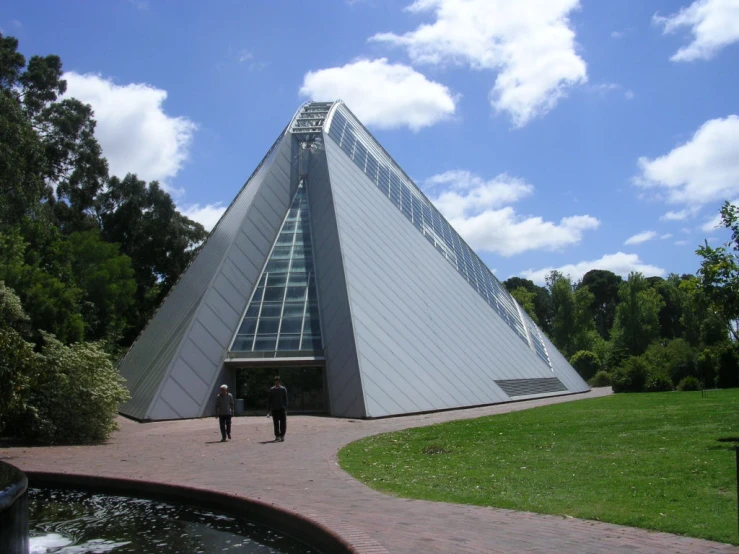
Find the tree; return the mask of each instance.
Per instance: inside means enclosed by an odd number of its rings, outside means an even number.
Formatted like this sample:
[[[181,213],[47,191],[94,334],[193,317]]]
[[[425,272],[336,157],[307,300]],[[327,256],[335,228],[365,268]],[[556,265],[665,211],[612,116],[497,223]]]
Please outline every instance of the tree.
[[[121,252],[131,258],[137,284],[136,303],[138,318],[127,338],[132,340],[146,322],[195,255],[197,247],[208,235],[202,226],[178,212],[169,194],[162,190],[156,181],[148,184],[129,173],[124,179],[110,178],[108,190],[101,194],[98,209],[98,215],[101,222],[103,240],[120,244]]]
[[[18,44],[16,38],[0,36],[0,60],[8,64],[0,70],[0,171],[0,179],[4,200],[0,204],[0,210],[17,222],[28,210],[44,197],[53,205],[58,218],[68,231],[85,229],[95,224],[91,217],[95,197],[105,183],[108,173],[107,162],[102,156],[102,151],[94,135],[95,123],[92,108],[71,97],[57,102],[59,96],[65,93],[67,84],[62,78],[62,63],[58,56],[32,56],[26,65],[24,57],[16,51]]]
[[[554,315],[552,322],[552,340],[559,350],[568,358],[572,356],[579,350],[591,350],[595,329],[593,320],[590,310],[593,300],[593,296],[588,289],[584,288],[574,291],[571,280],[554,270],[547,279],[552,300]]]
[[[25,241],[18,228],[4,234],[0,232],[0,279],[16,291],[30,320],[36,342],[40,340],[39,330],[51,333],[64,342],[77,342],[84,338],[85,324],[79,309],[82,292],[73,282],[66,257],[66,249],[62,238],[53,232],[37,243],[42,246],[37,250],[29,248],[29,242]],[[47,263],[38,254],[44,251],[55,252],[56,259]],[[47,254],[47,258],[54,257]]]
[[[659,321],[659,313],[664,304],[659,294],[652,288],[641,273],[632,272],[626,282],[622,283],[619,289],[620,304],[617,306],[612,334],[612,338],[615,349],[636,357],[645,352],[650,343],[659,337],[660,330]]]
[[[518,287],[510,293],[517,302],[526,312],[533,321],[538,324],[538,321],[535,308],[535,303],[536,293],[529,291],[523,287]]]
[[[651,277],[646,280],[650,283],[653,289],[659,294],[663,301],[663,305],[659,313],[660,337],[667,339],[673,339],[682,337],[683,329],[681,321],[683,304],[679,288],[680,278],[675,274],[670,274],[666,280],[660,277]]]
[[[548,288],[537,285],[530,280],[517,277],[512,277],[503,282],[507,290],[512,293],[517,289],[522,288],[528,292],[536,294],[533,299],[535,318],[532,316],[542,330],[549,335],[551,334],[551,323],[553,315],[553,311],[551,299]]]
[[[593,303],[591,307],[597,331],[603,339],[608,340],[610,336],[610,331],[614,321],[616,307],[619,301],[618,292],[620,286],[623,280],[619,275],[607,270],[600,270],[596,269],[587,272],[578,285],[578,289],[585,287],[593,294]]]
[[[75,232],[68,237],[71,266],[76,284],[82,291],[82,312],[88,327],[86,336],[88,340],[114,339],[120,336],[127,326],[127,316],[134,303],[136,283],[130,257],[120,254],[118,245],[102,241],[98,229],[84,232]]]
[[[703,259],[698,273],[700,280],[700,287],[710,304],[710,312],[721,321],[725,328],[733,337],[735,342],[739,340],[739,207],[733,205],[727,201],[723,205],[720,212],[721,216],[721,225],[731,231],[731,239],[722,246],[714,248],[708,245],[708,241],[695,252]]]

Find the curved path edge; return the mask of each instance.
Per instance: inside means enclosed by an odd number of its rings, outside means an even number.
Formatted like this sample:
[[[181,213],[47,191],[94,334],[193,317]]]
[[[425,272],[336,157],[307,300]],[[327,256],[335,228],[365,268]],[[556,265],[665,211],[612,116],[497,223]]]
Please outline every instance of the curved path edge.
[[[209,489],[136,479],[105,477],[96,475],[34,471],[26,471],[29,487],[66,487],[106,494],[118,494],[124,496],[139,496],[146,499],[192,505],[237,516],[268,527],[301,541],[322,552],[341,554],[380,554],[387,551],[359,531],[339,521],[323,518],[319,514],[306,515],[262,501],[228,493],[217,492]]]

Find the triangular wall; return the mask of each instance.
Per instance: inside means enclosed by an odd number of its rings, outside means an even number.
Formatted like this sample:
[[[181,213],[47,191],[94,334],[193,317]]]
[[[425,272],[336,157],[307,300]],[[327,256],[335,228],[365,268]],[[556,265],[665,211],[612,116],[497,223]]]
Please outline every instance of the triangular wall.
[[[325,145],[337,231],[346,288],[348,323],[352,327],[366,418],[502,402],[527,396],[527,385],[532,395],[585,391],[589,388],[549,342],[545,341],[552,362],[548,363],[481,296],[424,235],[368,177],[333,139],[326,137]]]
[[[121,407],[121,412],[136,419],[170,419],[202,416],[208,412],[212,397],[222,381],[229,382],[223,367],[225,355],[268,254],[295,192],[293,175],[296,171],[297,150],[295,142],[289,134],[283,133],[221,219],[196,257],[166,298],[153,318],[129,351],[120,366],[121,375],[126,378],[132,399]]]

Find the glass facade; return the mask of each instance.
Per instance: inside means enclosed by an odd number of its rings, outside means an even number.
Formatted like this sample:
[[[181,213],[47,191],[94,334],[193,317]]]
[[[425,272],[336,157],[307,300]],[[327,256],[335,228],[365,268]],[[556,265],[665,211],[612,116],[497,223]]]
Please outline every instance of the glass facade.
[[[245,352],[305,352],[313,355],[322,353],[322,346],[313,262],[308,203],[304,184],[301,180],[291,206],[281,228],[231,347],[231,353]]]
[[[343,151],[367,176],[375,185],[477,292],[501,317],[531,349],[551,367],[551,362],[539,331],[530,319],[520,308],[506,289],[418,188],[404,173],[376,141],[353,117],[341,103],[334,112],[328,134]]]

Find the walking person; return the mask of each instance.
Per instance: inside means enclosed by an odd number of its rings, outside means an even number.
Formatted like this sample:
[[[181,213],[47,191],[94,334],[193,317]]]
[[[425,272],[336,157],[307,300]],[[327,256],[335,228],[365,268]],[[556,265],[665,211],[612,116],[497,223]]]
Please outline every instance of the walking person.
[[[279,376],[274,377],[274,386],[269,390],[268,397],[268,416],[271,414],[274,426],[275,442],[283,442],[286,430],[286,413],[288,402],[288,397],[286,388],[281,385]]]
[[[219,424],[222,437],[221,442],[225,442],[227,439],[231,440],[231,421],[235,411],[235,403],[232,394],[228,393],[228,387],[224,383],[220,388],[220,392],[216,397],[216,416],[219,420]]]

